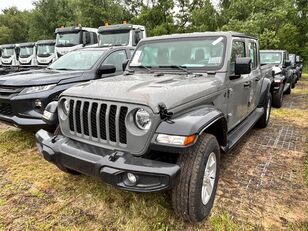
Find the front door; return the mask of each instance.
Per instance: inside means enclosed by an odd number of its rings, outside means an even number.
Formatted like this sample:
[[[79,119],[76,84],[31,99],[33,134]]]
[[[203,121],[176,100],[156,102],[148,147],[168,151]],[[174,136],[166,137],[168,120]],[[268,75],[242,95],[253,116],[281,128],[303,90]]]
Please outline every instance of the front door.
[[[235,61],[237,57],[246,57],[245,40],[234,40],[232,44],[232,51],[230,65],[230,78],[228,88],[228,129],[229,131],[233,128],[245,118],[248,112],[247,108],[250,91],[251,82],[250,75],[248,74],[235,77]]]

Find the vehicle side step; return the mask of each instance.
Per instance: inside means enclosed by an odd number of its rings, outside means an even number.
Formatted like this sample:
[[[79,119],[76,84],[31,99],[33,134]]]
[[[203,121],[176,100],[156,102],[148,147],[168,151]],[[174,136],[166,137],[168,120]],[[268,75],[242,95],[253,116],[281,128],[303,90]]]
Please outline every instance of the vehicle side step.
[[[256,108],[251,114],[234,129],[228,134],[228,144],[226,148],[225,146],[222,150],[226,152],[231,150],[240,139],[255,125],[258,120],[262,115],[264,113],[264,109],[262,108]]]
[[[284,87],[283,92],[286,92],[289,87],[290,87],[290,83],[285,83]]]

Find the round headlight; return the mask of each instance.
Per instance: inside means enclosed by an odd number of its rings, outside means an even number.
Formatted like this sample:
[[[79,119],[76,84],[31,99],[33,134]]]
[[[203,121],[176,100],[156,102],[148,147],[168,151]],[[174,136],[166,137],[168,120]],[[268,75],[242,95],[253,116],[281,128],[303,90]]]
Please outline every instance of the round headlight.
[[[135,122],[138,128],[142,129],[143,130],[148,130],[150,128],[151,124],[151,120],[150,115],[146,110],[142,109],[138,109],[136,112],[135,117]]]
[[[67,116],[69,113],[70,108],[69,101],[68,100],[64,100],[63,103],[63,111]]]

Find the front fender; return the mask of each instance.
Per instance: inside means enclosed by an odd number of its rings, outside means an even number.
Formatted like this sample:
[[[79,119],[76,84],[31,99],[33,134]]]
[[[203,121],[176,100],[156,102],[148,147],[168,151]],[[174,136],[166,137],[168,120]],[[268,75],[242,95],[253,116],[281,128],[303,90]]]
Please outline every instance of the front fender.
[[[271,86],[271,81],[269,79],[265,78],[264,79],[262,83],[260,98],[259,102],[258,107],[263,107],[266,102],[267,97],[270,92]]]
[[[175,135],[184,136],[188,136],[194,134],[199,134],[201,133],[212,124],[221,119],[224,121],[224,126],[226,126],[226,120],[222,112],[211,105],[204,105],[184,113],[177,117],[170,120],[173,122],[167,121],[161,122],[156,131],[156,133],[163,134]]]

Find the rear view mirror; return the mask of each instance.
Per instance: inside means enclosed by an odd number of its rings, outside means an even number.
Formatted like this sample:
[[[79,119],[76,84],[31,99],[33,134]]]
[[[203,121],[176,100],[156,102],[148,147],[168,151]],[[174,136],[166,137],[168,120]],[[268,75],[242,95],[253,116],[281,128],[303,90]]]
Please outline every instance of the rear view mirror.
[[[128,59],[126,60],[122,63],[122,68],[124,72],[128,64],[129,60]]]
[[[105,65],[101,65],[98,70],[98,75],[100,76],[106,74],[111,74],[116,72],[116,67],[114,65],[108,64],[103,64]]]
[[[251,72],[251,58],[247,57],[238,57],[237,59],[236,57],[235,70],[235,75],[239,75],[248,74]]]

